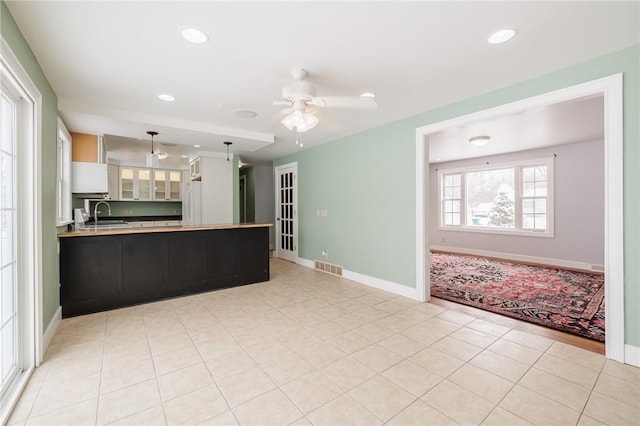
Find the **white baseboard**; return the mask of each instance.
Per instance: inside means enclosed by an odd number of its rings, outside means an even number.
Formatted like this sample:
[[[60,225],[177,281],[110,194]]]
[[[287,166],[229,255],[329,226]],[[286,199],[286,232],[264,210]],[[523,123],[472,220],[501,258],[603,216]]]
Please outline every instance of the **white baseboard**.
[[[343,268],[343,273],[342,277],[371,287],[416,300],[420,300],[417,289],[409,287],[393,282],[378,278],[347,270]],[[314,268],[314,261],[302,258],[299,257],[296,263],[309,268]]]
[[[631,345],[625,344],[625,364],[629,364],[636,367],[640,367],[640,347],[633,346]]]
[[[43,359],[44,355],[54,336],[61,322],[62,318],[62,311],[60,306],[55,313],[52,319],[48,325],[43,335],[42,340],[41,348],[40,361]]]
[[[562,268],[577,269],[586,271],[603,272],[602,265],[594,265],[584,262],[556,259],[508,253],[496,252],[484,250],[435,245],[431,245],[429,249],[440,251],[450,252],[454,253],[488,257],[507,260],[553,266]]]

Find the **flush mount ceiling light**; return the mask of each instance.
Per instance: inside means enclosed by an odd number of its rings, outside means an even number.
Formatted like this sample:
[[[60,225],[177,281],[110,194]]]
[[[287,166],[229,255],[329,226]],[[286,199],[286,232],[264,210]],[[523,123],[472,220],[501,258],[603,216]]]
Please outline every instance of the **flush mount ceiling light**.
[[[164,101],[171,102],[175,101],[176,99],[175,97],[169,94],[160,94],[159,93],[158,98]]]
[[[186,40],[192,43],[197,44],[203,44],[208,40],[208,36],[203,32],[197,29],[193,28],[186,28],[181,31],[182,37]]]
[[[375,94],[370,92],[365,92],[360,95],[361,98],[366,98],[373,99],[375,98]]]
[[[490,136],[482,135],[478,135],[480,136],[476,136],[469,138],[469,142],[474,146],[479,147],[481,147],[487,144],[491,138]]]
[[[150,168],[155,168],[159,167],[159,160],[158,156],[154,153],[154,136],[158,135],[158,132],[154,131],[147,131],[146,133],[151,136],[151,152],[146,154],[146,166]]]
[[[196,144],[193,146],[196,148],[200,148],[200,145]]]
[[[493,44],[500,44],[506,42],[510,40],[517,34],[517,30],[513,28],[505,28],[496,31],[490,34],[487,39],[488,43]]]

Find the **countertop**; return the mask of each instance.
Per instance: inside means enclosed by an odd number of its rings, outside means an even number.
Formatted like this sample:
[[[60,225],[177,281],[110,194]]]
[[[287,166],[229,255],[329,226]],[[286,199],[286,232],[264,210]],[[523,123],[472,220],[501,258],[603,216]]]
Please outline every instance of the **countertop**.
[[[57,234],[59,238],[74,237],[100,236],[109,235],[121,235],[147,233],[170,232],[196,231],[205,230],[228,229],[256,228],[257,227],[270,227],[274,225],[268,223],[243,223],[239,224],[226,224],[204,225],[167,226],[155,227],[135,227],[131,228],[125,227],[94,227],[90,226],[84,229],[77,229],[73,231],[62,232]]]

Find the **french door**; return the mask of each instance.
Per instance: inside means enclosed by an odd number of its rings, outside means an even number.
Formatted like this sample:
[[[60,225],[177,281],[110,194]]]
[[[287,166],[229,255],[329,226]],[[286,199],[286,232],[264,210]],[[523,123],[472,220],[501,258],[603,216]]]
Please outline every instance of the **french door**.
[[[277,257],[294,262],[296,262],[298,257],[298,233],[297,210],[297,162],[284,165],[275,168],[276,206],[276,253]]]
[[[21,295],[19,291],[17,278],[18,272],[16,242],[17,226],[17,184],[16,180],[17,156],[18,119],[20,98],[2,83],[2,87],[0,108],[1,116],[0,171],[0,281],[1,285],[0,322],[0,370],[2,390],[2,396],[22,371],[20,363],[21,351],[22,346],[20,340],[20,320],[18,310]]]
[[[41,272],[40,236],[39,167],[39,134],[41,126],[42,96],[4,40],[0,36],[0,424],[4,424],[39,359],[41,350],[40,339],[36,337],[40,332],[41,312],[36,310],[39,291],[39,279]]]

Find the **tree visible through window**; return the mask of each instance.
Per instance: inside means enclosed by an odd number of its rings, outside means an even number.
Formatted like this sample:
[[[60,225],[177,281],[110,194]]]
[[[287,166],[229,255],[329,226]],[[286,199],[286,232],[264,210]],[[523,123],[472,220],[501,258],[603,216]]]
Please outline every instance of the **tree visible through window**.
[[[508,232],[533,232],[546,235],[552,235],[552,216],[550,195],[552,183],[550,179],[553,162],[546,159],[523,163],[514,163],[493,168],[470,168],[462,170],[440,171],[440,226],[444,228]]]

